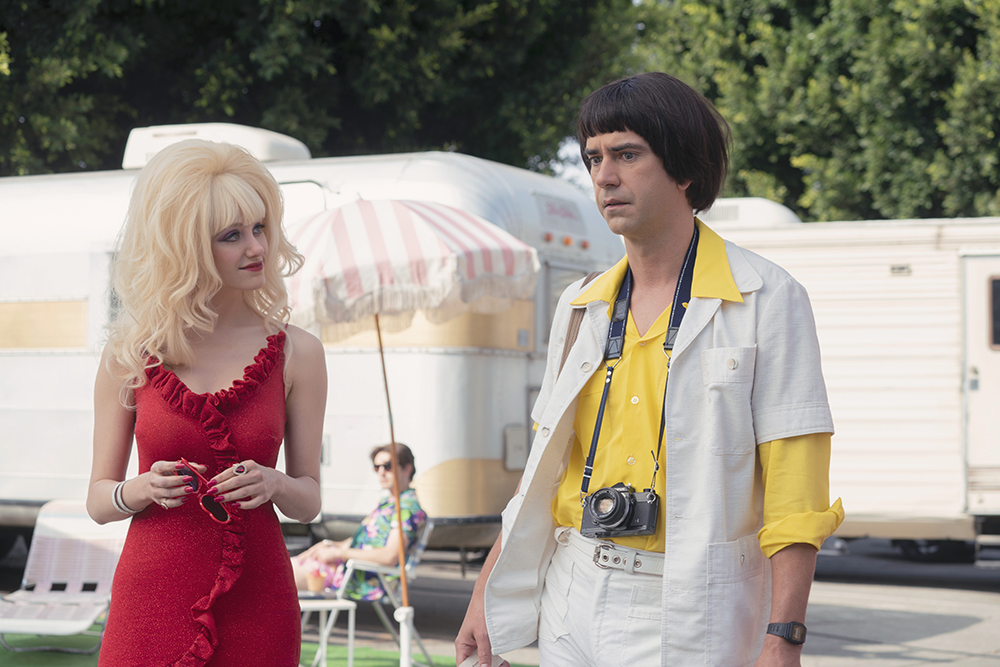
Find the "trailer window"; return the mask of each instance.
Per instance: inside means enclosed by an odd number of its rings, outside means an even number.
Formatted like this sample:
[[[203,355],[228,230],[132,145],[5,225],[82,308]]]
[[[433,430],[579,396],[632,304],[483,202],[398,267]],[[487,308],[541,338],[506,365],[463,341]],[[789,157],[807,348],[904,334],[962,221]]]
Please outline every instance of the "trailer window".
[[[562,268],[548,265],[546,273],[546,288],[545,293],[547,301],[546,307],[547,318],[544,330],[544,341],[547,345],[556,307],[563,291],[572,283],[586,276],[588,272],[578,269]]]
[[[26,300],[15,302],[0,303],[0,348],[85,348],[87,344],[87,299],[67,299],[65,300]]]
[[[990,277],[990,284],[991,312],[991,347],[995,349],[1000,349],[1000,277]]]

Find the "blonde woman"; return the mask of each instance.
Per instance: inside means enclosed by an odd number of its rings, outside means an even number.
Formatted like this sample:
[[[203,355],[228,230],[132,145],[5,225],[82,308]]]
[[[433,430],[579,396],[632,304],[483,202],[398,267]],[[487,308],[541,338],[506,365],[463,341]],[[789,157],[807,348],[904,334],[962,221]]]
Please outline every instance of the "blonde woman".
[[[112,275],[118,306],[95,385],[94,459],[87,507],[98,523],[133,518],[114,581],[112,602],[99,665],[108,666],[292,667],[298,664],[301,639],[296,589],[274,506],[288,517],[307,523],[320,511],[319,462],[327,379],[322,344],[313,336],[286,323],[289,311],[282,277],[297,269],[302,261],[281,230],[282,205],[278,185],[263,165],[239,147],[191,139],[166,148],[153,157],[137,178]],[[134,437],[138,456],[139,476],[125,479]],[[274,469],[283,440],[285,473]]]

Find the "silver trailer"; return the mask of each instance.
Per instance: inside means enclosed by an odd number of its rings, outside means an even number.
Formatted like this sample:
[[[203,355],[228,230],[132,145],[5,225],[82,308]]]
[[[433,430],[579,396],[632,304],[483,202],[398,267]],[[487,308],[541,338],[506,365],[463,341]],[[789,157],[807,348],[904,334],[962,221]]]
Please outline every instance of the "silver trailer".
[[[530,408],[541,381],[551,315],[563,287],[590,271],[612,265],[624,253],[619,239],[610,233],[588,194],[555,178],[460,154],[438,152],[339,158],[311,159],[305,147],[290,138],[250,128],[215,124],[134,130],[124,157],[127,169],[106,172],[0,178],[0,420],[0,551],[6,551],[16,533],[31,530],[39,507],[52,498],[85,498],[90,471],[93,422],[92,391],[105,327],[114,305],[109,291],[109,269],[114,242],[124,220],[132,181],[147,158],[168,143],[195,135],[244,145],[266,162],[283,189],[286,223],[360,198],[432,200],[475,213],[538,249],[541,269],[535,296],[497,315],[467,314],[438,326],[417,317],[409,330],[384,336],[397,439],[412,446],[417,458],[416,488],[423,505],[435,519],[434,545],[477,548],[491,544],[499,530],[499,513],[513,493],[527,455]],[[363,333],[335,342],[320,329],[315,332],[325,339],[330,388],[324,435],[322,477],[322,529],[334,531],[356,522],[375,505],[378,491],[367,457],[369,449],[390,439],[374,336]]]

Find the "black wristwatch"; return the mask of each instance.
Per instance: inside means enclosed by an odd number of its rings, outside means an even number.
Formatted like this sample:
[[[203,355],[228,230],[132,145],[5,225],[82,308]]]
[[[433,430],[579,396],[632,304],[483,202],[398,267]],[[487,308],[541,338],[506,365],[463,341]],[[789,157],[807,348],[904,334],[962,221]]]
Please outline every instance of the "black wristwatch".
[[[797,622],[790,622],[788,623],[772,623],[767,626],[767,633],[781,637],[791,644],[798,645],[804,644],[807,630],[804,624]]]

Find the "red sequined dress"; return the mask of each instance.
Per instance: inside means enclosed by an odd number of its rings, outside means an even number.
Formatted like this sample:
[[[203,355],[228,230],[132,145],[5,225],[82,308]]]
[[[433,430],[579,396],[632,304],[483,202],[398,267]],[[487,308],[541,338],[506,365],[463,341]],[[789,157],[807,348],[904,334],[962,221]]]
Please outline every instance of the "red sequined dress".
[[[232,520],[224,525],[214,522],[193,497],[180,507],[165,510],[155,503],[134,516],[114,579],[111,606],[99,661],[100,667],[292,667],[298,665],[301,644],[299,609],[290,561],[272,503],[246,511],[229,507]],[[194,394],[171,371],[158,366],[147,370],[148,382],[134,393],[137,409],[135,431],[140,471],[147,471],[156,460],[186,460],[208,466],[206,479],[246,458],[273,468],[285,429],[284,332],[269,336],[267,344],[231,388],[212,394]]]

